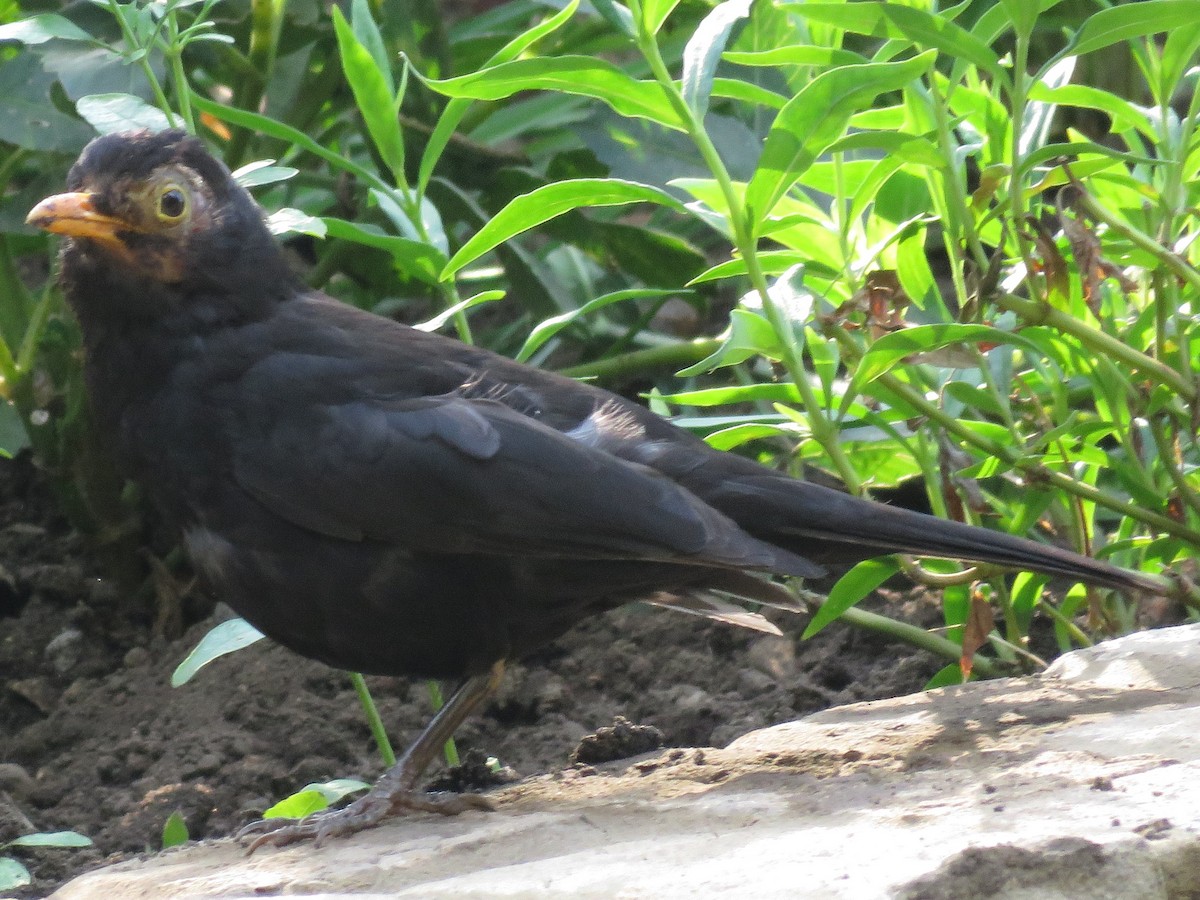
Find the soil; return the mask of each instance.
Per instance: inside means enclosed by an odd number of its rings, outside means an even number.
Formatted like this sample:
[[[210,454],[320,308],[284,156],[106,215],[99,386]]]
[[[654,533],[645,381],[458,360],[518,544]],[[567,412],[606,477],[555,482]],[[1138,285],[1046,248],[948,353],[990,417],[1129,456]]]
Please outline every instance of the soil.
[[[0,844],[28,831],[75,830],[93,839],[92,849],[10,850],[34,874],[33,884],[12,896],[44,897],[67,879],[102,863],[160,848],[166,819],[178,811],[192,840],[227,836],[282,798],[312,782],[351,777],[370,781],[383,769],[348,676],[264,641],[213,662],[182,688],[170,687],[171,672],[209,629],[234,613],[220,603],[190,601],[181,638],[165,640],[152,592],[119,591],[57,512],[49,491],[28,458],[0,462]],[[510,669],[501,693],[457,734],[458,746],[475,760],[491,755],[523,777],[650,750],[656,744],[721,747],[746,732],[834,705],[916,692],[944,664],[926,654],[836,625],[802,642],[803,619],[767,611],[786,636],[773,637],[637,604],[584,622],[562,639]],[[425,683],[370,677],[369,683],[396,746],[414,737],[431,713]],[[883,594],[888,614],[929,626],[940,620],[938,603],[924,594]]]

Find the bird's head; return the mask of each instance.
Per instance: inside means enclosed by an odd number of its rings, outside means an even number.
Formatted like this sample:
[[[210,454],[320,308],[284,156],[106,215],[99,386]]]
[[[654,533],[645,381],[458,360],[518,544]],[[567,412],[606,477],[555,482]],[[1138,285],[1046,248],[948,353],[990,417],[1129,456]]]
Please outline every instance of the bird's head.
[[[68,192],[46,198],[27,215],[29,224],[70,239],[64,247],[64,278],[84,292],[97,280],[93,293],[129,306],[124,311],[154,313],[147,305],[183,295],[216,294],[233,289],[242,297],[255,295],[257,285],[288,281],[285,263],[264,222],[262,212],[223,164],[208,153],[199,140],[177,129],[158,133],[134,132],[111,134],[93,140],[68,173]]]

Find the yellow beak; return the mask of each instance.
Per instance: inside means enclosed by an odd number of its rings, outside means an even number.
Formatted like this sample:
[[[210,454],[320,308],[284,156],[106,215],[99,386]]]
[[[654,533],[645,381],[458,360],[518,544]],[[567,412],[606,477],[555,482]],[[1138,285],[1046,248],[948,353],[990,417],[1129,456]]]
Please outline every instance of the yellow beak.
[[[134,230],[129,224],[117,218],[96,211],[92,194],[84,192],[75,192],[55,195],[43,200],[32,209],[26,219],[26,223],[52,233],[77,238],[85,238],[95,241],[122,253],[127,253],[128,249],[117,233]]]

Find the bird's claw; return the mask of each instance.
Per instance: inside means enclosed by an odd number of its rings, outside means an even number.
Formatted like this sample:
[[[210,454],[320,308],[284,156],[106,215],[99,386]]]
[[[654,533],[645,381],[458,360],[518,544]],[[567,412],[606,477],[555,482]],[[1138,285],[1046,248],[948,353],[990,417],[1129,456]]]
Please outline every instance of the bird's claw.
[[[428,793],[405,790],[391,795],[371,792],[341,809],[320,811],[300,819],[278,818],[265,819],[245,826],[235,836],[240,841],[253,838],[247,849],[248,856],[263,846],[281,847],[310,840],[318,847],[328,838],[350,835],[374,826],[389,816],[413,812],[426,812],[449,816],[472,810],[490,810],[494,807],[489,799],[477,794]]]

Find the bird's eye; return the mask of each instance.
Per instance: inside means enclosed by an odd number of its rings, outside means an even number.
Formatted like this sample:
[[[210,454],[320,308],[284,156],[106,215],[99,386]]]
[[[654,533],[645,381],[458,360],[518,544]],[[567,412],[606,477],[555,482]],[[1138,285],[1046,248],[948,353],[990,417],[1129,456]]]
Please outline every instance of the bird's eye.
[[[159,195],[157,213],[160,220],[167,223],[173,223],[181,219],[187,211],[188,206],[187,197],[183,190],[179,187],[174,185],[169,185],[162,190]]]

